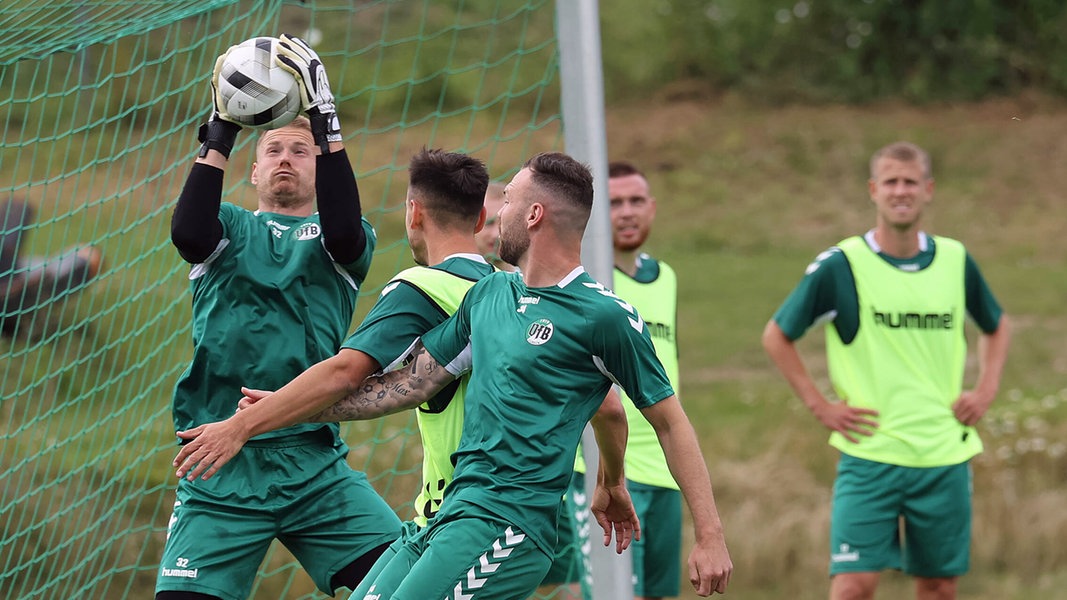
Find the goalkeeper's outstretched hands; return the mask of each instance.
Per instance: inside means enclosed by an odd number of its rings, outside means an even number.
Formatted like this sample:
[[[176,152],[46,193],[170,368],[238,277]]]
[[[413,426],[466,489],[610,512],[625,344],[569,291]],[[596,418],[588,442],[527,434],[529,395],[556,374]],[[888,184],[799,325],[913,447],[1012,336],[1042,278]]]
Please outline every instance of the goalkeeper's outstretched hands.
[[[224,157],[228,158],[235,144],[237,135],[242,127],[225,112],[225,104],[219,94],[219,79],[222,68],[227,56],[236,46],[232,46],[216,59],[211,79],[213,109],[208,121],[200,126],[198,133],[198,139],[202,144],[199,154],[201,158],[206,157],[209,149],[213,149],[221,153]]]
[[[281,34],[276,59],[278,65],[292,73],[297,80],[301,94],[303,107],[310,119],[315,142],[325,155],[329,150],[329,143],[342,143],[342,138],[333,95],[331,91],[325,68],[317,53],[302,39],[288,34]]]

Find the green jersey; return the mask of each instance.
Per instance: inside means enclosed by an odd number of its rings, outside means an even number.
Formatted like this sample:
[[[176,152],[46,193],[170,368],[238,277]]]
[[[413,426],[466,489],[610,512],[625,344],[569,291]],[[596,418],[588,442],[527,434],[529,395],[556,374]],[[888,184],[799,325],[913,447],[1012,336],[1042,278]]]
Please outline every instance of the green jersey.
[[[218,215],[224,235],[215,252],[205,262],[191,267],[193,356],[190,365],[177,382],[173,402],[174,427],[183,430],[232,416],[243,384],[275,390],[303,372],[306,368],[335,354],[351,324],[358,291],[368,271],[376,241],[375,233],[369,222],[362,221],[368,244],[356,263],[342,266],[334,263],[322,244],[318,214],[301,217],[251,211],[223,202]],[[258,439],[282,436],[320,428],[322,424],[304,424],[261,435]]]
[[[478,254],[456,254],[431,267],[414,267],[401,272],[384,287],[378,300],[361,325],[342,346],[363,352],[377,361],[384,371],[400,367],[407,361],[412,347],[418,338],[453,314],[468,290],[474,283],[496,270]],[[417,417],[423,448],[423,484],[415,503],[415,522],[421,527],[436,514],[453,473],[452,454],[457,448],[462,431],[464,406],[463,400],[467,379],[465,375],[417,409]]]
[[[654,259],[642,252],[638,258],[638,268],[633,277],[616,268],[614,274],[614,292],[638,309],[650,332],[657,354],[664,366],[676,394],[680,391],[677,335],[677,281],[675,273],[669,265]],[[670,472],[656,432],[632,402],[628,402],[623,392],[623,404],[626,410],[629,427],[625,459],[625,470],[627,479],[650,486],[679,489],[677,484]]]
[[[613,383],[618,383],[638,407],[648,407],[674,393],[656,353],[647,328],[634,308],[578,268],[553,287],[527,288],[520,273],[495,273],[472,286],[455,315],[422,337],[427,351],[450,372],[457,375],[471,371],[461,445],[454,456],[456,467],[439,519],[468,502],[519,526],[547,554],[553,551],[560,500],[569,484],[580,435]]]

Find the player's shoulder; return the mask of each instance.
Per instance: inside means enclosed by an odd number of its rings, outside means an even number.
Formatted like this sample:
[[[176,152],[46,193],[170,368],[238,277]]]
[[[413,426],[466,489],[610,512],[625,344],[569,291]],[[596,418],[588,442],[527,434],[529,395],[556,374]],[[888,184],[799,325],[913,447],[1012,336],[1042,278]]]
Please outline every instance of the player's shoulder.
[[[627,316],[636,316],[636,311],[633,306],[616,294],[608,287],[604,285],[588,274],[584,272],[565,287],[579,298],[581,309],[587,317],[595,321],[612,321]]]
[[[810,276],[820,271],[833,271],[849,268],[849,262],[842,245],[848,243],[847,239],[822,251],[813,258],[805,268],[805,275]]]
[[[642,252],[638,255],[636,272],[632,278],[639,283],[651,283],[657,281],[662,277],[674,279],[675,275],[674,271],[670,265],[666,262],[645,252]]]
[[[255,212],[243,207],[227,201],[224,201],[220,203],[219,211],[220,217],[242,218],[249,219],[253,219],[257,216]]]
[[[650,257],[650,260],[653,261],[656,267],[654,275],[654,280],[658,280],[662,278],[669,281],[676,281],[677,277],[674,269],[669,263],[661,259]]]
[[[427,268],[434,271],[444,272],[453,277],[475,282],[497,271],[494,267],[481,256],[476,254],[458,254],[449,257],[440,263]]]
[[[477,280],[468,292],[468,296],[475,297],[481,295],[496,293],[502,288],[509,288],[517,280],[521,282],[521,274],[514,272],[501,271],[496,269]]]
[[[929,235],[928,240],[931,250],[942,249],[958,252],[967,253],[966,247],[963,242],[957,239],[938,235]]]

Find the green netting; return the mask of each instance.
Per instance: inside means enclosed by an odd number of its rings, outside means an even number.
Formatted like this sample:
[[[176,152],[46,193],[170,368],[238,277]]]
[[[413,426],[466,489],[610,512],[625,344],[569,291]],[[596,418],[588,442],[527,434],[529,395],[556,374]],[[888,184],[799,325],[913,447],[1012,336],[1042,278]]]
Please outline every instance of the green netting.
[[[257,35],[290,32],[312,40],[326,64],[339,102],[348,151],[359,178],[365,213],[378,230],[380,245],[355,319],[363,317],[387,277],[412,263],[402,233],[407,159],[423,145],[470,152],[486,161],[494,178],[511,176],[529,154],[562,146],[553,3],[548,0],[388,1],[93,1],[3,0],[0,13],[0,235],[10,242],[16,231],[10,200],[25,200],[37,213],[20,231],[17,264],[0,264],[4,334],[0,339],[0,595],[4,598],[150,598],[172,502],[174,440],[169,408],[173,382],[187,364],[191,343],[187,269],[169,243],[169,216],[196,151],[195,126],[208,116],[210,72],[215,58],[230,45]],[[420,450],[413,418],[402,416],[346,427],[353,467],[365,471],[402,518],[408,518],[418,482]],[[34,295],[12,292],[11,283],[42,265],[55,267],[89,245],[102,251],[104,270],[88,282],[69,281]],[[260,571],[253,598],[321,598],[285,550],[276,544]],[[251,135],[242,135],[227,177],[227,200],[254,207],[253,188],[247,182]]]

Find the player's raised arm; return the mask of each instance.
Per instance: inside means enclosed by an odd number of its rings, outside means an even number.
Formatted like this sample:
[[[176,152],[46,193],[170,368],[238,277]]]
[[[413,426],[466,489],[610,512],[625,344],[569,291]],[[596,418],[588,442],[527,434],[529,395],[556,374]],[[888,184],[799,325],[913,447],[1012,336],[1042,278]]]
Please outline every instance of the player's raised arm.
[[[302,107],[310,119],[313,138],[321,153],[317,158],[316,196],[324,245],[333,260],[341,266],[357,262],[368,248],[367,239],[362,225],[360,197],[353,169],[345,151],[335,102],[324,65],[319,56],[304,40],[287,34],[281,34],[275,59],[278,65],[293,74],[299,87]]]
[[[203,262],[214,252],[223,235],[223,228],[218,218],[222,197],[224,171],[241,126],[230,118],[220,106],[218,91],[218,80],[221,67],[229,51],[218,57],[211,77],[212,103],[212,112],[207,122],[199,126],[198,139],[202,145],[175,207],[171,223],[171,239],[182,258],[193,265]]]
[[[276,60],[278,65],[292,73],[296,79],[300,90],[302,105],[310,120],[314,140],[324,155],[343,148],[343,140],[334,99],[323,63],[317,53],[303,39],[283,33],[279,38]]]

